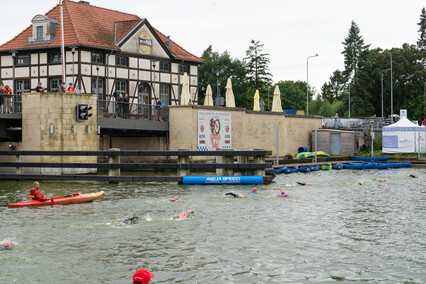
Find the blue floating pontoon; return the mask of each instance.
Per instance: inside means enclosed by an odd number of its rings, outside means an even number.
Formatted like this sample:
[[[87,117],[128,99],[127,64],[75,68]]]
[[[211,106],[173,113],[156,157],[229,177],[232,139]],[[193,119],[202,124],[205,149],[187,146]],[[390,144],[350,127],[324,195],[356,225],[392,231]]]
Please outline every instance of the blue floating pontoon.
[[[282,168],[274,169],[274,170],[276,174],[280,174],[284,173],[285,169],[287,169],[287,167],[280,167]]]
[[[287,167],[284,171],[285,174],[296,173],[297,173],[298,169],[298,166],[296,166],[292,168]]]
[[[388,169],[389,167],[388,163],[373,163],[373,169]]]
[[[351,161],[352,160],[361,161],[388,161],[389,159],[389,157],[372,157],[356,156],[350,156]]]
[[[298,170],[300,172],[306,172],[304,173],[310,172],[310,168],[308,166],[306,167],[299,167]]]
[[[343,169],[343,164],[337,163],[338,164],[334,164],[332,167],[332,169],[339,170]]]
[[[314,165],[316,166],[309,166],[310,171],[319,171],[320,170],[320,166],[318,165]]]
[[[182,183],[187,185],[192,184],[219,185],[222,184],[230,184],[234,185],[243,184],[263,184],[263,176],[184,176],[182,180]]]

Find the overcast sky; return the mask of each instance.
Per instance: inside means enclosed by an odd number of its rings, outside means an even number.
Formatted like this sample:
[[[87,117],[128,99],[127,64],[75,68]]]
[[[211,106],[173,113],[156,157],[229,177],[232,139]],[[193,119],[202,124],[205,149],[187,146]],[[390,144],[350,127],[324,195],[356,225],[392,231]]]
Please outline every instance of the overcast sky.
[[[347,35],[352,19],[357,23],[366,44],[371,44],[372,48],[378,47],[385,48],[399,47],[404,43],[415,44],[418,38],[418,24],[421,10],[425,5],[425,0],[309,0],[266,0],[260,1],[246,0],[170,0],[144,1],[140,0],[88,0],[93,5],[135,14],[146,19],[156,28],[193,54],[199,56],[211,44],[215,51],[222,52],[228,50],[233,58],[243,59],[252,38],[264,44],[264,51],[270,54],[270,69],[275,83],[281,80],[299,80],[306,81],[306,61],[308,56],[318,53],[319,57],[309,59],[309,83],[319,91],[323,83],[327,81],[334,70],[343,68],[342,42]],[[1,7],[3,12],[0,18],[0,42],[4,43],[19,33],[30,24],[33,16],[45,13],[58,3],[58,0],[30,0],[8,1],[2,0]]]

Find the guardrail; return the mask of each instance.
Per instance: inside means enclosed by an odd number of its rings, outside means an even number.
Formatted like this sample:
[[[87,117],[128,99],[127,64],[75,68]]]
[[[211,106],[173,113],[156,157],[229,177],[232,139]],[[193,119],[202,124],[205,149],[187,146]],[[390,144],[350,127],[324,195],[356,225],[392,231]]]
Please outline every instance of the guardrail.
[[[217,151],[190,151],[186,149],[182,149],[175,151],[124,151],[118,150],[96,151],[0,151],[0,156],[16,156],[16,162],[0,162],[0,167],[16,167],[16,174],[0,174],[0,179],[46,179],[69,180],[92,180],[116,182],[123,181],[181,181],[183,176],[188,176],[192,170],[216,170],[217,175],[233,176],[235,170],[242,175],[247,175],[253,173],[260,176],[265,176],[265,169],[272,168],[271,164],[265,162],[265,155],[271,155],[271,151],[258,149],[254,150],[238,150],[220,149]],[[22,174],[22,168],[57,168],[62,169],[75,168],[108,169],[108,176],[102,175],[50,175]],[[108,158],[108,163],[66,163],[44,162],[22,162],[22,156],[95,156]],[[177,157],[177,163],[120,163],[120,156],[152,156]],[[120,176],[121,169],[126,170],[177,170],[177,176],[171,177],[158,176],[154,177],[128,176]],[[191,163],[190,156],[216,156],[216,163]],[[252,157],[253,161],[249,163],[249,157]]]
[[[98,110],[98,116],[101,117],[115,118],[132,119],[157,120],[155,121],[168,121],[169,113],[169,109],[167,105],[159,106],[150,104],[130,102],[116,101],[114,98],[110,100],[98,100],[97,104]]]

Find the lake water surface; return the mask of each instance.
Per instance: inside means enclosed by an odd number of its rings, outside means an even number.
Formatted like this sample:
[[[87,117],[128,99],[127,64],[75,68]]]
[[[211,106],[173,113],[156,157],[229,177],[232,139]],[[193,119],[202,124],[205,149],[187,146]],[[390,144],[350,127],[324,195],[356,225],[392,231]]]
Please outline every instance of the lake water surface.
[[[135,270],[143,267],[156,274],[151,283],[355,283],[359,282],[382,283],[426,283],[426,169],[422,168],[352,171],[348,170],[277,176],[272,184],[259,186],[258,194],[247,194],[251,186],[185,186],[168,183],[123,183],[116,185],[98,182],[63,182],[41,181],[41,192],[48,197],[78,192],[84,193],[105,190],[105,196],[92,203],[62,206],[8,209],[7,204],[28,198],[31,181],[0,182],[0,242],[11,241],[17,243],[11,251],[0,251],[0,283],[130,283]],[[183,220],[177,220],[172,217],[193,208],[195,215]],[[141,218],[136,224],[123,224],[120,219],[138,214]],[[230,191],[245,195],[242,199],[224,198],[223,194]],[[273,188],[281,185],[290,196],[282,199]],[[312,187],[296,185],[296,181],[311,183]],[[173,203],[168,200],[177,195],[181,200]],[[413,173],[420,175],[416,180],[408,177]],[[377,182],[384,177],[387,182]]]

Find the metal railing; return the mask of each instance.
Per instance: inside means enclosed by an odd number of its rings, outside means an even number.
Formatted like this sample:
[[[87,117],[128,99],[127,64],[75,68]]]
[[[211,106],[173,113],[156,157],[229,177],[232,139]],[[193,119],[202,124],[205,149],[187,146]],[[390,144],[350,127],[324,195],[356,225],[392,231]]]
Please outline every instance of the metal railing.
[[[139,119],[161,121],[168,121],[169,113],[168,106],[161,106],[161,108],[155,105],[150,104],[115,101],[114,99],[110,100],[98,100],[97,107],[98,117],[121,118],[126,119]]]
[[[20,94],[0,94],[0,113],[21,113],[22,111],[22,95]]]
[[[139,119],[157,121],[168,121],[169,115],[169,110],[168,106],[161,106],[161,108],[155,105],[150,104],[126,102],[118,102],[114,99],[110,100],[97,100],[97,107],[98,117],[120,118],[125,119]],[[0,94],[0,113],[22,113],[22,94],[14,94],[8,95],[4,94]],[[12,96],[9,98],[6,96]]]
[[[330,128],[334,129],[343,128],[364,128],[374,126],[374,128],[380,128],[385,125],[385,122],[380,118],[337,118],[337,120],[334,118],[322,118],[322,127],[325,128]]]

